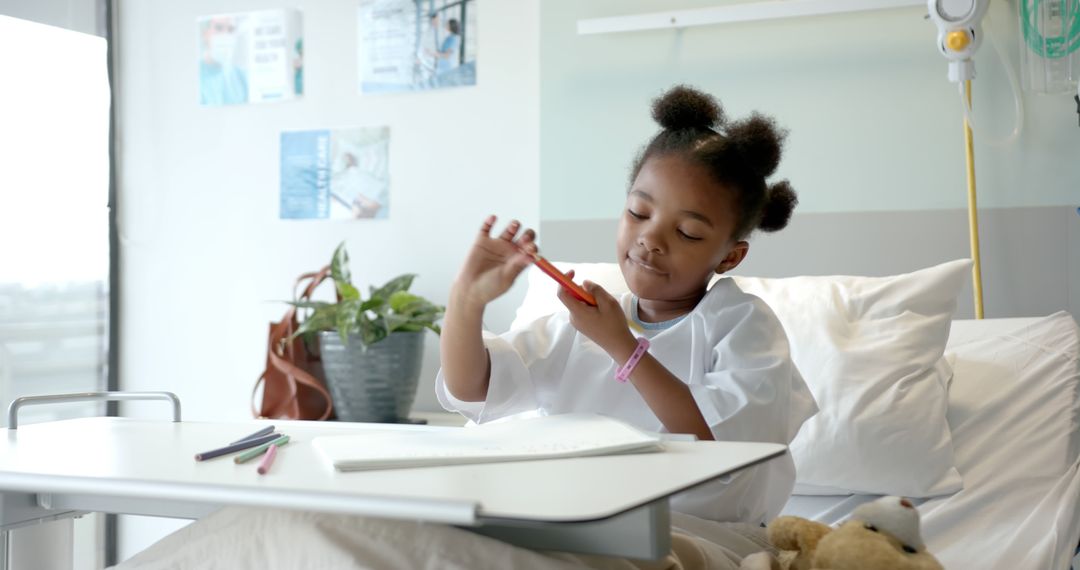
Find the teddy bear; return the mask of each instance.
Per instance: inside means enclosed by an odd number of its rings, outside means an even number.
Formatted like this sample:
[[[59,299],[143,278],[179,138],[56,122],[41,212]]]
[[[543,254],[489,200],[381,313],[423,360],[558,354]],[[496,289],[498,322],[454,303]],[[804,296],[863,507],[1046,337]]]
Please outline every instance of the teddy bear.
[[[908,500],[898,497],[889,496],[861,505],[855,509],[849,520],[835,530],[826,525],[798,517],[786,516],[777,518],[768,525],[767,534],[771,544],[782,552],[778,560],[764,552],[745,558],[740,568],[744,570],[944,570],[939,561],[927,551],[920,534],[918,512]]]

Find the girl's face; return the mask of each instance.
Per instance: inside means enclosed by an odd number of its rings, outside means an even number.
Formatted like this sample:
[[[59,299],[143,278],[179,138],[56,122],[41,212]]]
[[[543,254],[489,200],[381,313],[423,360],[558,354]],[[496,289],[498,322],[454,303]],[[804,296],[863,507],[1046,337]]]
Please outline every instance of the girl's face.
[[[744,257],[748,247],[746,242],[736,242],[731,238],[736,222],[733,200],[727,188],[712,179],[704,167],[675,155],[662,155],[649,158],[643,165],[634,181],[618,226],[617,253],[621,270],[630,289],[641,299],[660,301],[687,301],[695,304],[705,292],[711,275],[715,272],[723,273],[735,267]]]

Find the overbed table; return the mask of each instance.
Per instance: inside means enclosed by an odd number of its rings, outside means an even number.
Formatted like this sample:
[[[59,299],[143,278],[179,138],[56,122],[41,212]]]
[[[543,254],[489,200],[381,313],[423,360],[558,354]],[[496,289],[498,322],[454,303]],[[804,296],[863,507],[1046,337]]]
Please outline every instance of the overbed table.
[[[5,428],[0,443],[0,531],[95,512],[199,519],[222,506],[237,505],[307,510],[448,523],[526,547],[650,559],[662,558],[671,548],[668,496],[783,454],[787,447],[778,444],[722,442],[667,442],[665,452],[551,460],[341,473],[332,469],[310,444],[316,436],[408,431],[417,432],[462,428],[403,425],[256,420],[225,422],[180,422],[178,401],[173,422],[98,416]],[[292,439],[281,449],[269,474],[257,475],[254,462],[237,464],[228,456],[201,462],[193,461],[196,453],[225,445],[271,423]],[[17,413],[13,403],[10,426]]]

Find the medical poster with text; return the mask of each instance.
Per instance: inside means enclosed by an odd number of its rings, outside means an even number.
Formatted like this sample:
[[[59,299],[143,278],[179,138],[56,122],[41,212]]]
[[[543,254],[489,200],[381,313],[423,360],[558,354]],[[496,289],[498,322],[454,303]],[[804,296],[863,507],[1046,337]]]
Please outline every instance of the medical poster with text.
[[[361,93],[399,92],[476,85],[476,46],[477,24],[475,0],[432,0],[421,2],[410,0],[361,0],[358,10],[358,31],[359,89]]]
[[[289,9],[226,14],[203,17],[198,20],[199,104],[203,106],[217,106],[290,100],[301,96],[303,92],[303,37],[300,11]]]

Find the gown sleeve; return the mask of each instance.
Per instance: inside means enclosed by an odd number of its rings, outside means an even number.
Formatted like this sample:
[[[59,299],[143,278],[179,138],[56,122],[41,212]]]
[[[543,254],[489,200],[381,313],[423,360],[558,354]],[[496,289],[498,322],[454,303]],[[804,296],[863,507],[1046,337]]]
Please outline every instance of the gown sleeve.
[[[436,396],[444,409],[460,413],[473,422],[482,423],[510,416],[538,411],[540,404],[540,392],[547,388],[546,384],[561,378],[577,332],[569,324],[566,313],[558,313],[536,319],[526,327],[512,330],[501,335],[485,332],[483,341],[490,359],[490,380],[486,399],[481,402],[466,402],[458,399],[448,390],[441,368],[436,379]]]

